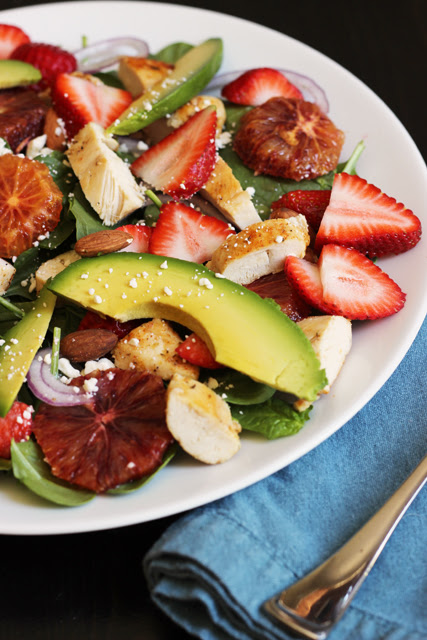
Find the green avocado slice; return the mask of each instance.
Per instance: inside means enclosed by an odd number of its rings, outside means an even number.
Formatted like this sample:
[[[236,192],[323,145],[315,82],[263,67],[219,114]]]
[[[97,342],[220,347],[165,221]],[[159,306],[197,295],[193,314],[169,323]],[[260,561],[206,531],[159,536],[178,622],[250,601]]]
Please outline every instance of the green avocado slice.
[[[319,392],[328,382],[309,341],[299,327],[284,314],[275,304],[263,299],[253,292],[224,278],[220,278],[203,266],[191,262],[149,254],[137,254],[124,252],[76,261],[55,277],[48,286],[51,291],[87,308],[123,322],[132,319],[157,317],[177,322],[187,327],[204,339],[217,361],[249,376],[255,380],[312,402]]]
[[[27,85],[35,83],[42,79],[42,75],[41,73],[37,68],[30,64],[19,60],[7,59],[2,59],[0,62],[0,89],[4,89]]]
[[[56,298],[51,292],[44,287],[35,301],[31,310],[3,336],[3,343],[0,347],[0,416],[5,416],[13,403],[23,383],[35,354],[39,349],[45,337],[52,315],[55,306]]]
[[[218,70],[222,62],[223,48],[222,40],[218,38],[212,38],[195,47],[179,58],[171,74],[148,90],[134,101],[124,113],[107,129],[107,133],[111,133],[119,135],[128,135],[143,128],[160,118],[174,111],[198,94],[210,81]]]

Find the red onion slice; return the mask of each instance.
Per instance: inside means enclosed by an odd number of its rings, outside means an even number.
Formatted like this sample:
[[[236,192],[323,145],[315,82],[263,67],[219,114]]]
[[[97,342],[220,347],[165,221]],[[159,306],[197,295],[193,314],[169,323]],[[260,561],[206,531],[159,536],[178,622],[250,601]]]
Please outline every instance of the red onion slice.
[[[88,46],[73,52],[78,64],[78,71],[85,73],[93,73],[111,67],[117,63],[120,57],[125,56],[130,56],[147,57],[149,51],[149,47],[145,41],[135,37],[118,37],[96,42]]]
[[[45,356],[51,353],[51,349],[47,348],[38,352],[29,369],[27,376],[27,383],[29,388],[37,398],[48,404],[58,406],[71,406],[88,403],[89,399],[88,394],[82,389],[76,392],[72,384],[68,385],[62,382],[51,373],[49,364],[44,361]]]
[[[300,73],[284,69],[276,69],[279,71],[302,92],[305,100],[313,102],[317,104],[321,110],[326,114],[329,110],[329,103],[325,91],[311,78]],[[217,75],[205,89],[203,93],[211,93],[219,91],[227,84],[233,81],[247,70],[241,70]]]

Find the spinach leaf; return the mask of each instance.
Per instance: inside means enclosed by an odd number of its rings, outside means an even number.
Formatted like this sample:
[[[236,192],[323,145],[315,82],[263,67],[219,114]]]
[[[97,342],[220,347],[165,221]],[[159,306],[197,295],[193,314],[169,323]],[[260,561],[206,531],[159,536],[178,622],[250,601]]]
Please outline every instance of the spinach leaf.
[[[19,255],[14,264],[16,272],[10,286],[7,291],[7,296],[10,297],[17,295],[27,299],[34,299],[36,295],[35,290],[31,292],[29,290],[29,286],[34,275],[43,260],[38,248],[34,247]]]
[[[226,368],[227,369],[219,369],[212,373],[211,377],[218,382],[218,386],[214,388],[215,392],[226,400],[229,404],[246,405],[258,404],[264,402],[273,396],[276,390],[262,383],[257,382],[242,373],[235,370]]]
[[[156,470],[156,471],[149,475],[141,478],[121,485],[115,488],[108,491],[109,494],[117,495],[122,494],[129,493],[139,489],[147,483],[162,469],[170,462],[175,455],[178,450],[178,445],[175,443],[169,448],[164,457],[162,463]]]
[[[73,190],[74,186],[77,182],[77,178],[73,172],[64,153],[58,151],[54,151],[47,155],[38,155],[35,159],[47,166],[55,183],[65,197],[68,197],[69,193]]]
[[[309,418],[311,407],[301,413],[296,411],[286,402],[276,395],[264,403],[260,404],[246,406],[244,405],[232,405],[231,410],[233,418],[240,423],[242,429],[256,432],[261,434],[270,439],[275,439],[280,437],[292,435],[298,432]]]
[[[175,64],[179,58],[180,58],[194,46],[187,43],[181,42],[176,42],[178,43],[173,43],[161,49],[158,53],[151,56],[152,58],[163,62],[169,64]]]
[[[116,70],[112,70],[107,72],[97,72],[93,74],[93,75],[101,80],[105,85],[110,86],[115,88],[124,89],[124,86],[118,76],[118,72]]]
[[[5,307],[1,306],[0,309],[0,336],[4,335],[7,331],[19,321],[19,318],[11,311]],[[26,313],[31,310],[34,305],[32,301],[30,302],[16,302],[13,304]]]
[[[111,228],[104,225],[98,215],[93,209],[83,193],[79,185],[74,189],[74,193],[70,201],[70,210],[76,221],[76,239],[78,240],[85,236],[103,229]]]
[[[11,447],[11,451],[12,465],[14,476],[32,491],[43,498],[52,502],[65,506],[76,506],[84,504],[95,497],[95,493],[81,489],[75,488],[52,475],[49,466],[43,461],[43,454],[39,446],[32,440],[17,443],[12,440]]]

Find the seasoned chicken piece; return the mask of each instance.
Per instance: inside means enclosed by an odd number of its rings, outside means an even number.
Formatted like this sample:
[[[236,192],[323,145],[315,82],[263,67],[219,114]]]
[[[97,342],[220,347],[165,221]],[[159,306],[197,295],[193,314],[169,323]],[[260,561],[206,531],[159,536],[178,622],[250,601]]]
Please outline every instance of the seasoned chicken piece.
[[[321,392],[322,394],[329,393],[331,385],[336,379],[351,348],[352,340],[352,328],[350,320],[340,316],[329,315],[327,316],[314,316],[305,318],[298,322],[298,326],[302,329],[312,345],[315,353],[320,362],[321,368],[325,369],[326,375],[328,379],[328,384]],[[304,400],[299,400],[293,405],[297,410],[301,411],[307,408],[311,404]]]
[[[130,92],[133,98],[137,98],[154,85],[170,74],[174,67],[170,64],[160,61],[143,57],[131,56],[125,56],[120,59],[119,66],[118,75],[126,90]]]
[[[174,375],[168,387],[167,396],[166,419],[168,428],[174,437],[188,454],[205,463],[212,464],[222,463],[230,459],[240,449],[240,442],[239,433],[241,429],[240,425],[232,418],[230,410],[226,402],[207,386],[197,381],[178,375]]]
[[[160,319],[154,319],[132,330],[129,334],[119,341],[113,351],[115,366],[122,369],[134,368],[138,370],[145,370],[158,375],[165,380],[170,380],[175,373],[179,373],[193,379],[197,379],[199,374],[199,368],[186,362],[176,353],[176,349],[182,341],[181,339],[168,322]]]
[[[222,100],[216,97],[201,95],[193,98],[173,113],[167,121],[169,127],[178,128],[197,112],[211,105],[215,106],[217,118],[217,136],[221,134],[226,120],[226,112]]]
[[[0,295],[3,295],[7,290],[11,283],[16,271],[15,267],[7,261],[0,257]]]
[[[73,249],[69,251],[59,255],[54,258],[42,263],[35,273],[36,285],[36,291],[39,292],[50,278],[52,278],[63,270],[72,263],[81,258]]]
[[[240,229],[243,229],[251,225],[262,221],[251,199],[249,192],[242,189],[240,183],[235,177],[230,167],[222,158],[218,156],[215,166],[205,186],[201,189],[199,193],[219,210],[225,218]]]
[[[281,219],[267,220],[248,226],[237,234],[229,237],[214,251],[211,261],[206,266],[213,271],[220,273],[230,280],[243,285],[248,284],[261,277],[273,273],[279,272],[283,269],[285,259],[289,254],[303,258],[309,242],[309,234],[305,216],[299,215],[288,219]]]
[[[142,206],[144,199],[142,193],[128,166],[114,153],[119,144],[113,138],[106,135],[102,127],[95,123],[91,122],[81,129],[70,144],[67,155],[73,170],[80,182],[81,187],[88,201],[106,225],[114,225]]]

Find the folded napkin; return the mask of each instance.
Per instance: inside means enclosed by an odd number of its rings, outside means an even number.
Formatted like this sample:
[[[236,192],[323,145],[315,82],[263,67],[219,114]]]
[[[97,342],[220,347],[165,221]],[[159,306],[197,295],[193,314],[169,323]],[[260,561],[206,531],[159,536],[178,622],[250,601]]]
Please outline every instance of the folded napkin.
[[[263,602],[306,574],[340,547],[365,523],[409,475],[427,451],[426,355],[427,351],[427,325],[426,321],[409,352],[394,374],[375,397],[347,424],[321,445],[284,469],[246,489],[191,512],[173,524],[145,557],[144,569],[153,600],[168,615],[191,634],[206,640],[283,640],[292,637],[264,613]],[[330,636],[330,640],[427,640],[427,491],[423,490],[417,497],[403,518],[347,612]]]

